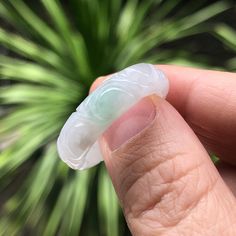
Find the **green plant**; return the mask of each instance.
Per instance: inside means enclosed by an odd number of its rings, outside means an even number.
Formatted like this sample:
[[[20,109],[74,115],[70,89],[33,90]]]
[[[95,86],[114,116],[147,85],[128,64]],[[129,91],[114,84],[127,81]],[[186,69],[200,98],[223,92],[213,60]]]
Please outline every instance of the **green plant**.
[[[208,5],[204,2],[196,1],[196,3],[186,4],[179,0],[169,0],[165,1],[149,0],[144,1],[132,0],[125,1],[117,0],[91,1],[87,0],[62,2],[49,0],[43,0],[36,4],[19,0],[2,0],[0,4],[0,17],[10,25],[10,29],[0,28],[0,44],[9,50],[9,55],[0,55],[0,81],[3,85],[0,88],[1,115],[0,120],[0,139],[2,151],[0,155],[0,189],[3,194],[1,206],[0,235],[23,235],[27,233],[37,235],[79,235],[120,235],[125,234],[125,227],[114,191],[105,171],[103,164],[88,171],[76,172],[69,169],[60,161],[57,155],[55,142],[61,128],[68,116],[85,97],[93,80],[98,76],[116,71],[132,64],[143,61],[157,63],[176,63],[194,65],[211,66],[205,58],[194,58],[192,52],[184,49],[166,49],[163,45],[205,32],[209,31],[208,20],[229,8],[229,4],[225,1],[221,1]],[[235,49],[235,45],[227,27],[225,31],[218,27],[214,32]]]

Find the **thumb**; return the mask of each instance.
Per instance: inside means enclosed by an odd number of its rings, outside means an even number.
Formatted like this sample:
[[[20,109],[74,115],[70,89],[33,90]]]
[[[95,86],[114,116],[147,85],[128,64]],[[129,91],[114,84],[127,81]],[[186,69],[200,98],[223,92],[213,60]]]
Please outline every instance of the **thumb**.
[[[128,224],[132,234],[138,235],[227,235],[236,231],[231,228],[236,218],[235,199],[219,175],[203,146],[188,125],[174,108],[166,101],[156,96],[151,96],[142,100],[119,119],[106,131],[101,141],[101,145],[106,165],[122,206]]]

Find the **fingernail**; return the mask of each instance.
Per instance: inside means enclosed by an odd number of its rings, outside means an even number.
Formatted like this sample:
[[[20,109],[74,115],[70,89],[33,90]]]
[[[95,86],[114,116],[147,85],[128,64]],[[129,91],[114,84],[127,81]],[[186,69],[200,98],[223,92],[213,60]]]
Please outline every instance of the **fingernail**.
[[[110,151],[113,151],[117,149],[133,137],[135,136],[148,126],[154,119],[156,115],[156,108],[155,103],[151,97],[148,97],[144,98],[118,119],[110,126],[104,134],[102,139],[106,142],[108,147],[109,147]]]

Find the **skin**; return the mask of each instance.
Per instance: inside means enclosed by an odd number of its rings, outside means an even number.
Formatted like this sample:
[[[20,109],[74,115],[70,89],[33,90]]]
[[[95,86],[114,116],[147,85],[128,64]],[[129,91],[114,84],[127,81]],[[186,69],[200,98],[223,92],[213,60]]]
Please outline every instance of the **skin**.
[[[115,122],[105,133],[100,141],[106,166],[111,178],[119,199],[128,225],[133,235],[158,235],[173,236],[177,235],[232,236],[236,234],[236,105],[236,73],[230,73],[166,65],[158,65],[158,68],[164,71],[170,82],[170,91],[166,100],[153,96],[145,98]],[[209,152],[217,155],[220,159],[220,163],[216,167],[212,163],[209,156]],[[92,86],[91,91],[95,89],[106,76],[96,80]]]

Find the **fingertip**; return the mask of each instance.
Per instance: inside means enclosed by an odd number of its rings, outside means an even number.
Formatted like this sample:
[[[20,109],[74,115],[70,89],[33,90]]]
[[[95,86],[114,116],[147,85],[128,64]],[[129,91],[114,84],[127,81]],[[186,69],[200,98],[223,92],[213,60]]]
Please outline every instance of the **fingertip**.
[[[107,80],[107,76],[101,76],[97,78],[92,84],[89,91],[89,94],[93,92],[106,78]]]

